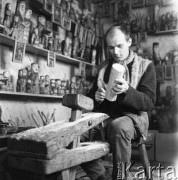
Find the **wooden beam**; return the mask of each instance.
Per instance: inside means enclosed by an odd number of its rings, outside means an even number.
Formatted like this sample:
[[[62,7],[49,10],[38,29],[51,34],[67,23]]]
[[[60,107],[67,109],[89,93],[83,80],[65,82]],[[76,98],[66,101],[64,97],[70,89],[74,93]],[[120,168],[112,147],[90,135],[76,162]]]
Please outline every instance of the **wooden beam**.
[[[36,156],[38,159],[40,155],[40,157],[46,159],[51,159],[56,156],[56,155],[60,149],[65,147],[77,137],[81,135],[85,132],[102,122],[108,118],[108,115],[107,115],[103,113],[86,113],[88,114],[74,122],[64,122],[62,123],[58,122],[52,123],[43,127],[36,128],[25,131],[11,136],[8,140],[8,149],[10,153],[21,152],[19,151],[26,152],[26,156],[33,157],[34,157],[36,153]]]
[[[8,160],[9,166],[20,169],[34,172],[38,174],[50,174],[52,173],[61,171],[80,164],[86,162],[94,160],[106,155],[109,153],[109,144],[105,142],[106,143],[100,142],[96,142],[91,143],[81,143],[81,146],[73,149],[66,149],[63,153],[57,154],[55,158],[50,160],[46,160],[33,158],[29,158],[21,157],[10,155],[8,156]]]

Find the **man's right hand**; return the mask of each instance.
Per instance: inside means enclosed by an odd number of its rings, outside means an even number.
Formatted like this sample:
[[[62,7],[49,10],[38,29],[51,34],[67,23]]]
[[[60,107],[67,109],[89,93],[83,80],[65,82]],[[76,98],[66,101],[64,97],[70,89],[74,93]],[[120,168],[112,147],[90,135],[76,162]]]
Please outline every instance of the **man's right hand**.
[[[103,102],[105,98],[106,92],[104,88],[98,88],[98,89],[95,94],[95,100],[98,102]]]

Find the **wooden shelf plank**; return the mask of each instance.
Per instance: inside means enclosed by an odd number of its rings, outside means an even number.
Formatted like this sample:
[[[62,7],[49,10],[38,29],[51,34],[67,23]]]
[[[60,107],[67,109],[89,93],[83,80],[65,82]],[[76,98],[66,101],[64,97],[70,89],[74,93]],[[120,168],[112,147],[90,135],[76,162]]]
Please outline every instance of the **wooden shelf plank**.
[[[70,64],[79,65],[80,62],[84,62],[86,65],[95,67],[96,65],[90,63],[77,59],[70,57],[68,57],[64,55],[56,53],[56,59],[57,61]],[[49,50],[44,49],[42,48],[36,47],[30,44],[27,44],[26,49],[26,51],[35,55],[38,55],[47,57]],[[15,40],[14,39],[10,37],[0,33],[0,44],[5,45],[11,47],[13,47],[15,43]]]
[[[173,29],[175,30],[170,30],[162,31],[158,31],[154,34],[159,35],[171,34],[178,33],[178,29]]]
[[[39,98],[37,97],[42,98],[47,98],[62,99],[63,97],[64,96],[51,95],[37,94],[23,93],[19,92],[5,91],[0,91],[0,97],[2,95],[17,96],[33,97],[35,97]]]

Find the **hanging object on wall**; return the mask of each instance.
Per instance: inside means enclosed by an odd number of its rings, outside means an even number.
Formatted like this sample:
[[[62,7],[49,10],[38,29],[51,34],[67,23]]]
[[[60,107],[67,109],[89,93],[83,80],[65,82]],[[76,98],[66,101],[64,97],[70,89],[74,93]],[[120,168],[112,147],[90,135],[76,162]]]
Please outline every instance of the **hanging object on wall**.
[[[155,66],[156,78],[157,82],[163,83],[164,81],[164,70],[163,66],[159,65],[157,66]]]
[[[71,19],[64,17],[63,18],[63,28],[66,30],[70,31],[71,29]]]
[[[166,65],[165,68],[165,80],[172,80],[173,78],[173,66],[171,65]]]
[[[11,61],[21,63],[23,62],[24,54],[25,56],[26,43],[22,42],[16,40],[15,42],[13,56],[13,60]]]
[[[49,13],[52,14],[53,14],[53,0],[44,0],[43,5],[44,10]]]
[[[50,51],[48,51],[48,56],[47,65],[50,67],[54,67],[55,66],[56,58],[56,54],[54,52]]]
[[[120,25],[125,25],[126,22],[129,21],[130,15],[130,0],[117,0],[115,3],[114,14],[113,21],[117,22]]]
[[[52,22],[62,26],[62,16],[63,18],[62,8],[56,4],[54,4],[54,12],[52,16]]]

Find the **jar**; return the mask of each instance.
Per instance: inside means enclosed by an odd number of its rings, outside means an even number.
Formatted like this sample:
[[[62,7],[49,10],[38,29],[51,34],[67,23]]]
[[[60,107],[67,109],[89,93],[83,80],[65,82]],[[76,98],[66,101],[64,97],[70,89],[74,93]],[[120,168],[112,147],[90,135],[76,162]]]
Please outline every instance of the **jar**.
[[[55,83],[56,88],[59,88],[61,85],[61,79],[57,79],[56,78]]]
[[[55,83],[55,79],[51,79],[50,82],[50,93],[51,95],[54,94]]]
[[[40,94],[45,94],[45,76],[40,76]]]
[[[177,65],[178,63],[178,50],[177,52],[176,50],[172,52],[172,63]]]

